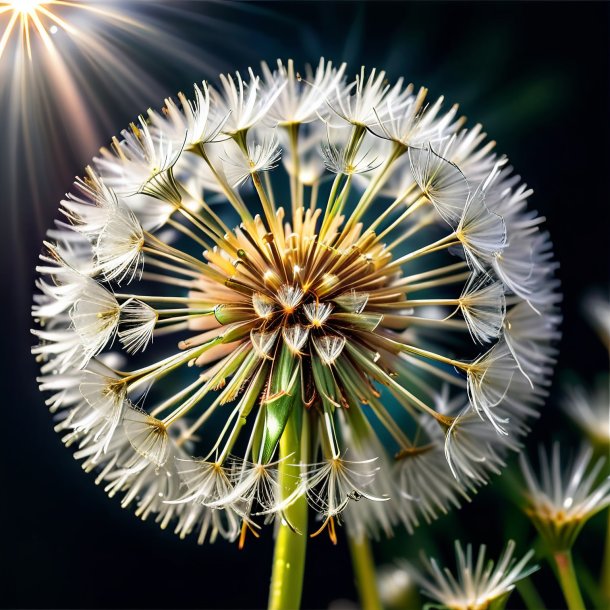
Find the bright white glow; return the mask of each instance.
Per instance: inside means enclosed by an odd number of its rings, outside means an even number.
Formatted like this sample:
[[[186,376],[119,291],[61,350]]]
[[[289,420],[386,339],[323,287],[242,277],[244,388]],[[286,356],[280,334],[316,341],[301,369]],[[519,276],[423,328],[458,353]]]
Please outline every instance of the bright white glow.
[[[28,13],[34,12],[39,6],[47,3],[47,2],[36,0],[14,0],[8,3],[14,10],[19,12],[23,14]]]
[[[46,7],[56,3],[51,0],[15,0],[11,2],[0,2],[0,17],[4,14],[10,15],[0,39],[0,58],[11,40],[11,36],[16,37],[21,36],[29,59],[32,60],[31,33],[38,32],[47,48],[52,48],[53,44],[48,38],[44,21],[55,22],[48,28],[50,33],[54,35],[58,30],[58,25],[69,31],[74,30],[58,16]],[[68,0],[61,2],[62,6],[80,6]]]
[[[215,50],[202,54],[198,43],[190,43],[183,35],[183,25],[197,20],[207,28],[208,20],[205,11],[176,8],[173,2],[128,2],[124,0],[0,0],[0,103],[7,128],[0,139],[0,186],[11,194],[11,213],[16,220],[21,213],[17,201],[28,199],[28,212],[37,218],[48,205],[48,194],[65,189],[65,182],[74,172],[75,160],[87,158],[97,149],[113,123],[111,118],[118,108],[134,108],[150,102],[152,91],[159,90],[160,84],[152,75],[154,65],[188,67],[189,73],[208,73],[210,59],[222,55]],[[142,54],[118,53],[115,43],[121,47],[143,49]],[[36,179],[23,181],[17,167]],[[53,158],[56,171],[48,172],[48,164]],[[161,27],[160,14],[168,16],[168,22]],[[110,102],[106,105],[99,104],[100,93]],[[28,241],[19,239],[18,244],[26,250]],[[150,15],[149,7],[154,4],[156,8]],[[190,207],[200,205],[194,199]],[[215,20],[209,27],[218,28]]]

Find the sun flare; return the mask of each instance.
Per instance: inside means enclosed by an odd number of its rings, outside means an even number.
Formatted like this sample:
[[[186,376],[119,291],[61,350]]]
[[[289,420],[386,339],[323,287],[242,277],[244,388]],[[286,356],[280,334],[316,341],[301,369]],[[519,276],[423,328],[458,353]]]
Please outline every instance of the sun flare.
[[[35,32],[40,36],[46,46],[53,44],[47,32],[56,32],[59,27],[73,34],[75,29],[46,7],[55,4],[59,4],[67,6],[80,6],[71,2],[62,2],[30,0],[15,0],[12,2],[0,3],[0,15],[11,13],[7,24],[0,40],[0,59],[13,37],[21,39],[21,50],[25,50],[30,60],[32,59],[31,35]]]
[[[44,4],[48,4],[49,2],[42,1],[28,0],[16,0],[18,1],[9,2],[8,5],[12,6],[13,10],[23,13],[29,13],[36,10],[39,6]]]
[[[0,59],[11,41],[19,42],[17,52],[26,52],[29,59],[32,60],[32,36],[35,34],[39,36],[48,52],[55,53],[56,48],[49,34],[55,34],[60,29],[75,37],[80,34],[79,30],[51,9],[54,7],[68,9],[76,9],[80,12],[85,11],[96,13],[102,17],[121,21],[130,22],[126,18],[114,12],[102,9],[86,2],[73,2],[66,0],[15,0],[11,2],[0,2],[0,17],[4,14],[10,14],[8,22],[0,39]]]

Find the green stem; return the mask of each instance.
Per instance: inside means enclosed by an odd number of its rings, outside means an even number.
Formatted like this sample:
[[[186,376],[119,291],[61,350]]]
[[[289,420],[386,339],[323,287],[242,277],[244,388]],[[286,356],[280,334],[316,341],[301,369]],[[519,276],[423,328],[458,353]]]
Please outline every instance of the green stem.
[[[349,545],[355,577],[356,584],[359,595],[361,607],[367,610],[382,610],[382,605],[379,596],[376,580],[374,562],[369,541],[363,534],[359,537],[348,536]]]
[[[300,159],[298,151],[298,144],[300,123],[292,123],[287,127],[289,135],[291,154],[292,166],[292,172],[290,175],[290,187],[292,207],[292,216],[293,222],[298,208],[302,206],[302,202],[300,200],[301,189],[300,188]]]
[[[516,586],[518,591],[528,610],[547,610],[542,599],[536,588],[530,578],[526,578],[526,579],[519,581]]]
[[[591,601],[590,608],[601,609],[610,607],[607,600],[603,599],[603,592],[600,585],[585,564],[575,559],[579,566],[579,580],[582,592]]]
[[[610,510],[607,510],[607,524],[605,546],[600,583],[601,581],[601,590],[604,600],[610,605]]]
[[[297,610],[300,606],[303,582],[307,540],[307,513],[308,509],[306,496],[302,496],[284,510],[284,517],[280,522],[275,543],[268,610]],[[295,490],[298,483],[296,464],[300,461],[300,444],[294,410],[280,439],[279,484],[282,491],[283,500]]]
[[[388,171],[393,163],[403,154],[405,153],[406,149],[403,145],[395,143],[392,151],[383,164],[377,173],[369,183],[356,206],[352,215],[347,223],[346,232],[357,222],[364,213],[376,195],[383,186],[388,176]]]
[[[557,576],[567,603],[569,610],[586,610],[577,580],[571,553],[570,549],[563,551],[557,551],[553,553],[553,559],[555,564]]]

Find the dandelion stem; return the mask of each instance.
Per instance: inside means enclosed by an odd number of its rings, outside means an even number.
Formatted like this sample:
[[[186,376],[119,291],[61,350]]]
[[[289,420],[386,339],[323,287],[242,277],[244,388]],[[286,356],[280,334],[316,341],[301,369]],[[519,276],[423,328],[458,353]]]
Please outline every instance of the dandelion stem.
[[[306,534],[307,524],[307,500],[302,494],[297,500],[286,508],[279,527],[275,543],[268,609],[275,610],[296,609],[300,607],[305,561],[307,538]],[[299,480],[295,476],[295,466],[300,460],[300,442],[296,427],[295,414],[293,411],[280,440],[279,482],[283,500],[294,492]]]
[[[252,180],[262,205],[264,213],[270,228],[276,239],[281,242],[283,237],[281,224],[278,219],[275,209],[266,193],[258,172],[252,172]]]
[[[206,250],[211,249],[208,243],[199,237],[192,231],[178,222],[170,218],[167,222],[167,224],[190,238]]]
[[[604,555],[602,565],[601,580],[600,578],[603,599],[610,604],[610,510],[607,510],[607,525],[605,545]]]
[[[520,581],[516,586],[518,591],[528,610],[547,610],[542,599],[536,588],[530,578],[527,578]]]
[[[300,191],[300,158],[298,153],[299,123],[291,123],[288,127],[290,145],[291,161],[293,165],[292,170],[290,173],[290,187],[292,206],[292,217],[296,217],[296,211],[302,204],[299,199]]]
[[[405,151],[405,147],[400,144],[394,144],[393,150],[388,156],[379,170],[369,183],[346,225],[344,233],[347,233],[360,218],[364,213],[378,192],[382,187],[386,180],[388,175],[388,171],[392,165]]]
[[[600,585],[589,569],[583,563],[579,563],[579,578],[580,584],[583,594],[589,598],[591,602],[591,608],[607,608],[609,605],[607,599],[604,598],[604,594]]]
[[[224,176],[219,173],[210,160],[203,144],[200,144],[200,154],[212,172],[227,198],[241,217],[247,226],[251,226],[253,222],[253,218],[248,209],[243,202],[235,193]]]
[[[556,574],[564,595],[569,610],[586,610],[585,606],[576,576],[571,551],[567,550],[564,551],[557,551],[553,553],[553,559],[556,570]]]
[[[361,537],[348,536],[348,540],[356,584],[360,600],[360,606],[368,610],[381,610],[382,608],[376,581],[374,562],[369,541],[363,534]]]
[[[311,186],[310,201],[310,210],[313,212],[316,208],[319,190],[319,181],[315,181]]]
[[[331,211],[334,207],[336,202],[337,194],[338,189],[342,178],[342,174],[337,174],[333,182],[329,196],[323,216],[321,228],[319,234],[319,239],[323,239],[327,229],[327,226],[332,218],[331,217]]]

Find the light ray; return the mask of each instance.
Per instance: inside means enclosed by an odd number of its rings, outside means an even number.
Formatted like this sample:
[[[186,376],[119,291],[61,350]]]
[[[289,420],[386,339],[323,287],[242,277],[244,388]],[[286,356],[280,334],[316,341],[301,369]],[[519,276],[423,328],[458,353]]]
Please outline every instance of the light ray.
[[[204,77],[224,68],[222,57],[235,39],[245,39],[245,28],[224,17],[228,9],[203,2],[188,8],[180,3],[161,0],[142,2],[131,0],[84,0],[80,2],[65,0],[14,0],[0,3],[0,106],[3,110],[5,130],[0,141],[0,200],[14,239],[10,250],[17,253],[17,267],[25,257],[23,234],[41,233],[50,210],[48,203],[60,197],[67,181],[105,142],[104,134],[116,130],[116,117],[129,108],[146,107],[166,91],[168,79],[184,78],[179,86],[187,86],[193,74]],[[183,31],[194,25],[209,38],[217,39],[224,31],[238,35],[205,47],[189,42]],[[16,281],[29,281],[24,267],[15,272]],[[47,169],[52,159],[54,171]]]
[[[0,58],[9,40],[16,21],[20,16],[18,12],[14,12],[0,40]],[[10,10],[9,6],[6,10]],[[2,13],[6,12],[4,9]]]

